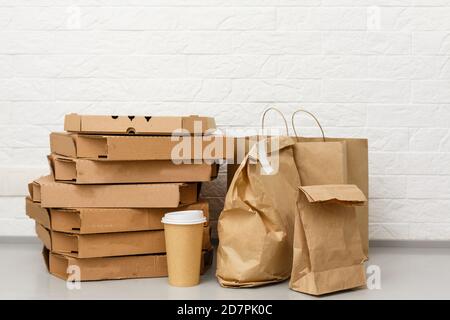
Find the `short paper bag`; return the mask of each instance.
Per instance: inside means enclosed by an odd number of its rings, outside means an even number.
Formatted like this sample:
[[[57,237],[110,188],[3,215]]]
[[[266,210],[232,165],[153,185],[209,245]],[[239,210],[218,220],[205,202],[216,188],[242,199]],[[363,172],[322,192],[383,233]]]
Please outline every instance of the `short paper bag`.
[[[364,286],[366,284],[364,264],[366,257],[363,250],[356,213],[355,206],[364,205],[367,200],[361,190],[356,185],[321,185],[300,187],[300,193],[298,203],[298,211],[295,218],[295,225],[292,273],[290,283],[290,288],[297,291],[313,295],[320,295]]]

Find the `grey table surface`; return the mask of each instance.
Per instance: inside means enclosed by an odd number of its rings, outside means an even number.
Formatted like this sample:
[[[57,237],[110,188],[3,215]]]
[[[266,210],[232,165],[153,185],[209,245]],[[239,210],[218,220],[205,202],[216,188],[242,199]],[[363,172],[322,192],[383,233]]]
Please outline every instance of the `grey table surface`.
[[[316,298],[289,290],[287,281],[276,285],[250,289],[229,289],[221,288],[214,277],[214,267],[203,277],[200,285],[192,288],[177,288],[169,286],[166,278],[91,282],[82,283],[80,290],[69,290],[65,282],[47,273],[41,254],[41,248],[39,244],[34,243],[0,244],[0,254],[2,263],[0,265],[0,299],[172,299],[179,300],[190,299],[197,300],[225,299],[254,299],[259,300],[300,299],[450,299],[450,248],[415,248],[381,247],[371,248],[371,258],[366,267],[373,266],[379,267],[381,289],[362,289],[335,294],[320,298]]]

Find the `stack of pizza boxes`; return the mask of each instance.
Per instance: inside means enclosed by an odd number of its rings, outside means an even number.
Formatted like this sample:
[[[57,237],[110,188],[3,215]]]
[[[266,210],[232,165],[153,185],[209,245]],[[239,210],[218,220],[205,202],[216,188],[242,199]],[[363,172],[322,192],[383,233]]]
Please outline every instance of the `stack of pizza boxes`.
[[[187,210],[202,210],[208,218],[209,214],[208,202],[199,199],[201,183],[216,179],[218,172],[218,159],[223,159],[223,148],[211,147],[218,137],[210,133],[216,128],[214,118],[194,116],[179,117],[89,116],[70,114],[65,117],[65,133],[54,133],[50,134],[51,152],[48,158],[52,173],[29,184],[29,196],[26,200],[27,215],[36,221],[36,233],[44,245],[43,255],[50,273],[63,279],[77,279],[81,281],[134,278],[161,277],[168,275],[165,251],[164,227],[160,220],[168,212]],[[212,264],[212,251],[209,223],[204,226],[202,273]]]

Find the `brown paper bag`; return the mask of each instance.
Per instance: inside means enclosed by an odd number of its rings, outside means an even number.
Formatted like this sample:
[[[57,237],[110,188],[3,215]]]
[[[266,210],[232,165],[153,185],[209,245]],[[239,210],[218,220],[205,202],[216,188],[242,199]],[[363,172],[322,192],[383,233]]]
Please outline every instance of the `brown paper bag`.
[[[368,157],[368,139],[340,138],[331,138],[327,137],[325,142],[345,142],[347,170],[347,181],[344,183],[354,184],[365,194],[366,198],[369,198]],[[368,226],[368,220],[369,210],[367,205],[355,207],[357,214],[357,218],[365,255],[368,257],[369,251]],[[230,186],[235,173],[239,166],[235,164],[228,164],[228,185]],[[323,142],[323,137],[318,138],[298,137],[297,142]],[[248,145],[248,137],[245,138],[240,138],[241,140],[245,140]],[[303,179],[308,182],[307,178],[303,174]],[[298,154],[294,157],[298,159],[299,155]],[[303,167],[303,172],[305,172],[305,167]]]
[[[347,184],[347,151],[345,141],[341,141],[339,142],[299,142],[294,145],[294,158],[299,172],[301,184],[307,186],[329,184]]]
[[[313,295],[320,295],[364,286],[366,284],[364,264],[366,257],[363,251],[356,214],[354,206],[363,205],[367,197],[354,185],[323,185],[315,186],[300,187],[300,193],[298,203],[298,212],[295,219],[294,252],[292,273],[290,283],[290,288],[297,291]]]
[[[305,110],[297,110],[291,117],[292,127],[299,143],[294,146],[294,156],[300,173],[301,185],[306,186],[315,185],[338,184],[354,184],[362,191],[367,199],[369,198],[369,188],[368,183],[369,179],[368,166],[368,139],[332,138],[326,137],[323,129],[318,119],[311,113]],[[308,114],[314,119],[321,131],[323,137],[317,138],[298,137],[294,121],[295,115],[301,112]],[[368,205],[356,207],[359,229],[363,245],[364,253],[368,258],[369,250],[368,227]]]
[[[217,257],[217,275],[220,285],[228,287],[249,287],[287,280],[291,274],[292,260],[293,232],[299,181],[298,172],[294,161],[292,147],[297,139],[290,137],[279,137],[279,146],[267,151],[267,160],[274,161],[277,156],[279,160],[279,170],[274,174],[268,175],[263,173],[264,161],[255,154],[256,147],[252,149],[238,169],[235,174],[226,197],[224,209],[220,216],[218,224],[219,242]],[[270,138],[268,145],[272,145],[272,140],[277,138]],[[257,158],[256,164],[251,162],[252,158]]]

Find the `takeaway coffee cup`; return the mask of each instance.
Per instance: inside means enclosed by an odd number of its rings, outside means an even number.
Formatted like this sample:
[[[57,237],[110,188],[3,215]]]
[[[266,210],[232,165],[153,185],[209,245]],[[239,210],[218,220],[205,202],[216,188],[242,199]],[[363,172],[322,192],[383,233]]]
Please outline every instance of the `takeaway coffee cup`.
[[[164,225],[167,256],[169,281],[169,284],[178,287],[188,287],[198,285],[200,281],[201,255],[202,251],[203,233],[203,226],[206,221],[203,211],[196,210],[190,211],[181,211],[166,214],[161,221]]]

